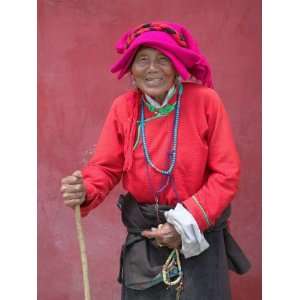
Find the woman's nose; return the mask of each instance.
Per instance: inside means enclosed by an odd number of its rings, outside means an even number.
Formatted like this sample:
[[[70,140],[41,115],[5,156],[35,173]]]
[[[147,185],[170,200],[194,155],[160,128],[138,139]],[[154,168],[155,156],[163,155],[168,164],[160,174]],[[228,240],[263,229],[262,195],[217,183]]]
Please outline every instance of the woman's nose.
[[[150,61],[149,65],[148,66],[148,71],[158,71],[158,67],[156,61]]]

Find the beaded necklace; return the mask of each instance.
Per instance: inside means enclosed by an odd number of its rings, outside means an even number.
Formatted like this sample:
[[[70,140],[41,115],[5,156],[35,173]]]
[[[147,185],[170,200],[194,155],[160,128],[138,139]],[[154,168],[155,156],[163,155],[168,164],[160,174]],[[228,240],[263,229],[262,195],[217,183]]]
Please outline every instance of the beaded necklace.
[[[172,104],[169,104],[168,101],[175,95],[176,91],[176,87],[174,84],[169,90],[162,104],[161,105],[156,102],[156,101],[146,94],[142,96],[142,100],[146,105],[149,111],[154,113],[154,116],[144,119],[144,123],[154,120],[159,118],[166,117],[175,109],[176,102]],[[140,120],[137,120],[137,136],[133,149],[134,150],[136,149],[139,143],[140,137]]]
[[[159,194],[164,191],[166,187],[170,184],[174,184],[174,191],[178,199],[177,193],[173,180],[172,173],[174,169],[176,161],[177,149],[177,142],[179,122],[180,112],[181,97],[183,92],[183,87],[181,83],[178,83],[178,89],[177,100],[175,106],[175,114],[173,126],[172,135],[170,146],[170,150],[167,154],[167,158],[169,162],[169,167],[165,169],[161,169],[154,164],[152,160],[148,149],[145,128],[144,101],[141,101],[141,115],[139,125],[141,133],[142,139],[142,144],[144,153],[144,157],[147,164],[146,172],[147,171],[148,184],[154,194],[155,200],[155,206],[157,219],[157,223],[160,224],[159,211]],[[172,286],[176,286],[176,300],[179,300],[183,287],[183,272],[181,266],[180,258],[178,249],[173,249],[163,266],[161,273],[162,275],[162,280],[168,287]],[[155,191],[152,183],[149,171],[150,167],[167,179],[165,181],[159,189]],[[177,274],[177,279],[172,280],[170,275],[174,267]]]
[[[142,140],[142,144],[144,153],[144,157],[147,164],[147,170],[146,168],[147,174],[148,184],[153,194],[155,199],[155,203],[157,218],[157,222],[160,223],[159,213],[158,212],[159,198],[159,194],[163,192],[168,186],[170,182],[172,182],[171,178],[174,167],[176,162],[177,148],[177,140],[179,123],[180,109],[181,98],[183,91],[183,87],[180,82],[178,85],[178,90],[177,99],[175,107],[175,115],[174,119],[170,149],[167,158],[169,162],[169,167],[166,169],[162,169],[158,167],[154,164],[152,160],[148,149],[146,136],[145,129],[144,102],[141,100],[141,107],[140,128]],[[149,167],[153,169],[157,172],[163,175],[163,182],[161,186],[158,190],[155,190],[152,183],[149,171]]]
[[[145,158],[148,165],[152,168],[159,173],[163,175],[171,175],[172,172],[174,168],[176,161],[176,154],[178,130],[180,110],[180,105],[183,88],[182,84],[178,84],[178,90],[177,99],[175,107],[175,115],[172,136],[172,142],[170,154],[171,158],[170,160],[171,160],[169,167],[166,169],[161,169],[154,164],[151,158],[148,148],[146,139],[145,128],[144,105],[144,101],[141,101],[141,116],[140,121],[142,141],[143,149]]]

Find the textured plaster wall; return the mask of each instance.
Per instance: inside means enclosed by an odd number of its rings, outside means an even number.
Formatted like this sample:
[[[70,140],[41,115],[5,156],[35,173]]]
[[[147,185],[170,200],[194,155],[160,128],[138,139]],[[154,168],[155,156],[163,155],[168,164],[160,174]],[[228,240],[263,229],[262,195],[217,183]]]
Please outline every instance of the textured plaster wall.
[[[97,139],[112,100],[130,86],[129,79],[118,80],[108,70],[117,57],[114,51],[115,42],[124,30],[150,20],[169,20],[185,24],[198,40],[213,69],[215,88],[221,96],[229,113],[242,162],[242,177],[240,191],[233,203],[232,232],[252,261],[252,270],[245,276],[231,275],[234,300],[261,300],[261,94],[261,9],[259,0],[192,0],[154,1],[130,0],[126,1],[80,0],[38,0],[38,9],[38,164],[38,300],[78,300],[83,299],[80,259],[75,229],[73,211],[63,206],[59,191],[60,179],[83,165]],[[117,279],[120,247],[125,233],[120,221],[115,199],[122,189],[118,186],[108,197],[104,203],[83,221],[85,230],[90,271],[90,279],[93,299],[104,300],[119,300],[120,288]]]

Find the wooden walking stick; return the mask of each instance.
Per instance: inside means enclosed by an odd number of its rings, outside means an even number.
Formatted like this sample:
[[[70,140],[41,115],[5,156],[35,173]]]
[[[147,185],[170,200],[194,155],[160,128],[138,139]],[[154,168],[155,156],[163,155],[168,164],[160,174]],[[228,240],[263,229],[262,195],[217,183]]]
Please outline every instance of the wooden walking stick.
[[[77,237],[79,242],[80,252],[81,261],[83,278],[84,292],[84,300],[91,300],[89,283],[88,272],[88,265],[86,251],[84,237],[81,221],[80,205],[76,205],[75,208],[75,217],[77,232]]]

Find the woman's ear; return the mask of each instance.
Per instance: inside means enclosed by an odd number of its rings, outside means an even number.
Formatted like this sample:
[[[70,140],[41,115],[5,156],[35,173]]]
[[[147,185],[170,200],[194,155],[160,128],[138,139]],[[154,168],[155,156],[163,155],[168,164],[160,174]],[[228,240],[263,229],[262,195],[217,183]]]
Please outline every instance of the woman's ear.
[[[129,79],[129,83],[131,87],[136,88],[136,81],[132,73],[130,71],[129,73],[129,77],[128,75]]]
[[[136,81],[131,71],[130,74],[130,79],[132,87],[136,87]]]

